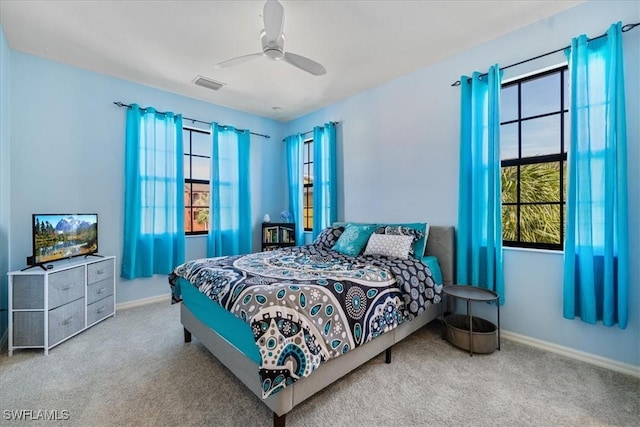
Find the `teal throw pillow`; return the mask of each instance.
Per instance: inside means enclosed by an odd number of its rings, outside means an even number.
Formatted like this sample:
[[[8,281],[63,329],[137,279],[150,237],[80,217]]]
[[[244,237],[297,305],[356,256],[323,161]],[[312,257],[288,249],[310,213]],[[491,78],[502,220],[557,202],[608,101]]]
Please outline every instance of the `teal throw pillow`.
[[[365,225],[347,224],[343,233],[341,234],[336,243],[332,248],[334,250],[345,255],[352,256],[356,256],[360,254],[365,247],[371,235],[376,230],[376,225]]]
[[[426,256],[422,258],[422,262],[426,264],[429,268],[431,272],[433,278],[436,284],[443,284],[443,278],[441,269],[439,263],[438,258],[434,256]]]

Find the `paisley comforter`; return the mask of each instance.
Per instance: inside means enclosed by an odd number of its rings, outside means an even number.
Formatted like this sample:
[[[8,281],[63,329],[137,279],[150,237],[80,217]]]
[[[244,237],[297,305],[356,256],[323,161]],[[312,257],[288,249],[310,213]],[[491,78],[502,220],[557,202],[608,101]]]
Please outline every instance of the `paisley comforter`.
[[[179,288],[176,284],[178,278],[184,278],[204,294],[241,319],[249,323],[262,358],[259,371],[264,397],[270,396],[298,379],[309,375],[325,361],[340,356],[409,320],[423,312],[427,306],[440,301],[441,285],[435,283],[428,267],[417,259],[400,259],[381,256],[367,256],[349,257],[329,249],[309,245],[247,255],[190,260],[174,269],[169,278],[173,291],[174,302],[180,301]]]

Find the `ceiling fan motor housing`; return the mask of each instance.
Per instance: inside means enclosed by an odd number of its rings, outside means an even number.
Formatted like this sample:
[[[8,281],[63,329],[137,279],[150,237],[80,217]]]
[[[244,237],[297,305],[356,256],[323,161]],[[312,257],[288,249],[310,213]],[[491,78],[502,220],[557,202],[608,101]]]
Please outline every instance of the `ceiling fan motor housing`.
[[[266,32],[263,30],[261,33],[261,37],[262,49],[265,56],[270,59],[275,60],[280,60],[284,55],[284,35],[282,34],[275,40],[266,40]]]

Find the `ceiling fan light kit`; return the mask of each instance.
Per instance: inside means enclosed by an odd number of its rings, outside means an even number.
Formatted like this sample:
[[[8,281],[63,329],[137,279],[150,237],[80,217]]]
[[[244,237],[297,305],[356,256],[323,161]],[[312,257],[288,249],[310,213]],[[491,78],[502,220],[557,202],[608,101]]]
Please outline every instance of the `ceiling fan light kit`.
[[[282,61],[311,74],[317,76],[326,74],[326,69],[319,63],[303,56],[290,52],[286,52],[284,48],[284,36],[283,32],[284,24],[284,7],[276,0],[268,0],[265,4],[263,11],[264,28],[260,34],[262,49],[262,53],[254,53],[230,59],[216,64],[216,68],[225,68],[237,65],[259,57],[265,57],[268,59],[276,61]]]

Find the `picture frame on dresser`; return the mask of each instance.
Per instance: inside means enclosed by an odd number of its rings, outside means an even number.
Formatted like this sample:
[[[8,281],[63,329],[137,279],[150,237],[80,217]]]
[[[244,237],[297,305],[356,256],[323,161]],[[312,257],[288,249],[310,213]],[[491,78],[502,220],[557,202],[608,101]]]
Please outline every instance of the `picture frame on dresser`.
[[[50,269],[33,269],[8,272],[8,355],[12,356],[15,350],[30,348],[43,349],[46,356],[50,349],[102,321],[116,315],[115,306],[116,261],[115,256],[102,256],[95,259],[75,259],[53,265]]]

